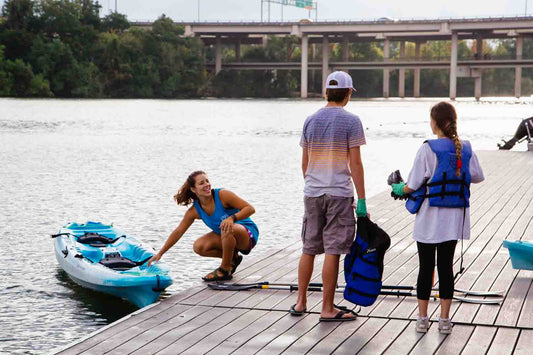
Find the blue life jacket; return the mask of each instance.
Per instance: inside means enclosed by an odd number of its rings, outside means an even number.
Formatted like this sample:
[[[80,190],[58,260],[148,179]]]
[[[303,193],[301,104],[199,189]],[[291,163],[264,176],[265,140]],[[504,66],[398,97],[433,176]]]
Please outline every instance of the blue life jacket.
[[[437,166],[432,178],[418,189],[412,193],[406,203],[406,207],[410,213],[417,213],[425,198],[429,198],[429,206],[434,207],[461,208],[469,207],[471,175],[469,169],[469,164],[472,154],[472,149],[469,141],[463,141],[462,146],[461,157],[462,165],[460,169],[460,175],[457,177],[456,170],[457,166],[456,149],[453,140],[446,138],[426,141],[437,157]]]
[[[381,291],[382,285],[382,276],[384,265],[383,261],[385,253],[390,245],[390,237],[378,226],[367,218],[359,218],[357,221],[357,232],[356,237],[351,247],[350,252],[344,259],[344,272],[346,284],[344,292],[344,299],[361,306],[369,306],[374,303]]]

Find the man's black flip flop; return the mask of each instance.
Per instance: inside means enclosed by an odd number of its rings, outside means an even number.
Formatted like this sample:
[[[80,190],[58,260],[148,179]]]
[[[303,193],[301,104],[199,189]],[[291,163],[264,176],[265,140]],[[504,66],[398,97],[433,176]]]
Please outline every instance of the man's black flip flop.
[[[337,322],[352,321],[356,320],[356,316],[343,318],[343,315],[351,313],[352,312],[341,310],[332,318],[321,317],[320,316],[319,321],[324,322]]]
[[[296,304],[295,304],[291,306],[289,311],[292,316],[301,316],[306,312],[306,308],[305,308],[301,311],[297,311],[295,308]]]

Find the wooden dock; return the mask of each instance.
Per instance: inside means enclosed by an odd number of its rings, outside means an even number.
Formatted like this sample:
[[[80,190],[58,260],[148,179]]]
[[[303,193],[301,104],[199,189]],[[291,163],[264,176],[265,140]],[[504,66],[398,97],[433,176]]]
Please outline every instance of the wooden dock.
[[[533,152],[478,152],[486,177],[485,182],[472,186],[471,219],[471,240],[464,243],[464,273],[457,278],[456,289],[504,290],[504,302],[500,305],[484,305],[454,302],[452,308],[453,333],[447,336],[438,333],[439,301],[430,301],[431,326],[427,334],[416,333],[414,327],[417,311],[416,297],[380,296],[374,305],[360,310],[357,321],[344,323],[322,323],[318,321],[320,310],[321,292],[309,292],[308,313],[301,317],[291,317],[287,311],[296,299],[296,292],[281,290],[214,291],[201,284],[130,315],[60,350],[59,354],[206,354],[278,354],[377,354],[434,354],[531,354],[533,350],[533,272],[512,268],[507,250],[502,247],[502,239],[533,240]],[[369,199],[367,203],[372,219],[390,234],[392,243],[385,259],[384,285],[415,285],[418,267],[416,245],[412,238],[414,217],[407,212],[400,201],[392,200],[388,191]],[[247,258],[236,273],[232,282],[246,283],[262,281],[296,284],[298,260],[301,254],[301,242],[296,242],[280,250],[273,250],[263,255]],[[324,257],[317,257],[313,281],[321,282],[321,264]],[[455,271],[459,268],[460,244],[457,245]],[[338,303],[353,307],[338,293]],[[344,274],[339,274],[339,283],[344,283]]]

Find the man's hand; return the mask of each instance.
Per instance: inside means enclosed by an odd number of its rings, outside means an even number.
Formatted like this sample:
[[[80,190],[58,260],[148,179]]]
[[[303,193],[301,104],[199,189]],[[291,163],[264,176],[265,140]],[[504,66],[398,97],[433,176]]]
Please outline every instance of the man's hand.
[[[149,268],[151,264],[154,263],[158,262],[161,259],[162,255],[161,255],[158,253],[155,255],[150,259],[149,260],[147,264],[147,265]]]

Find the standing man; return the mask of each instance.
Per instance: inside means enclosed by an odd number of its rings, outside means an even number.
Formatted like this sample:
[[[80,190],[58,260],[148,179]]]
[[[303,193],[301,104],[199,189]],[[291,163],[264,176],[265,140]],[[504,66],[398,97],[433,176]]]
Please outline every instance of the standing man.
[[[305,182],[304,194],[305,212],[302,229],[303,248],[298,271],[298,302],[290,308],[291,315],[298,316],[306,312],[307,290],[313,271],[315,255],[325,253],[322,275],[323,285],[323,301],[320,321],[352,321],[356,318],[353,313],[335,308],[334,299],[338,276],[340,255],[349,253],[355,235],[355,219],[353,211],[354,199],[353,183],[358,197],[356,215],[363,218],[367,215],[365,198],[364,171],[359,147],[366,143],[363,129],[360,119],[355,115],[344,110],[354,90],[351,75],[342,71],[335,71],[328,76],[326,82],[326,91],[327,105],[305,120],[300,144],[303,148],[302,161],[302,170]]]

